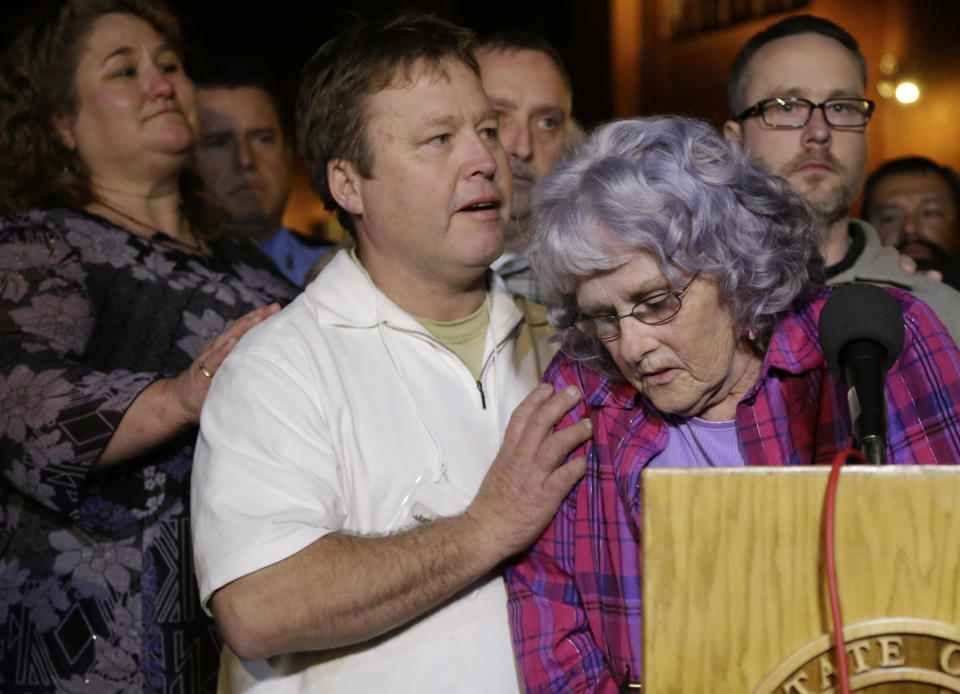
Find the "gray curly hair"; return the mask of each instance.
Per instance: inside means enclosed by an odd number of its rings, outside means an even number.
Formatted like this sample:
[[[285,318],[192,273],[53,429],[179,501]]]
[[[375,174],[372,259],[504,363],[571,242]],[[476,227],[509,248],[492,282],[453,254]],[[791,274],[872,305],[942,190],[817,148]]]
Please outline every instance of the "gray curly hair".
[[[591,367],[613,378],[622,378],[602,342],[584,335],[573,326],[579,312],[575,294],[579,283],[599,273],[615,269],[630,259],[621,253],[626,250],[649,253],[672,283],[697,272],[716,279],[720,300],[727,307],[738,330],[750,326],[758,331],[757,348],[764,351],[777,320],[797,302],[807,299],[823,281],[823,265],[814,218],[805,201],[781,179],[764,172],[751,163],[739,144],[723,140],[708,123],[683,117],[667,116],[614,121],[600,126],[540,183],[534,195],[535,269],[548,298],[548,318],[559,330],[564,353],[576,360],[591,362]]]

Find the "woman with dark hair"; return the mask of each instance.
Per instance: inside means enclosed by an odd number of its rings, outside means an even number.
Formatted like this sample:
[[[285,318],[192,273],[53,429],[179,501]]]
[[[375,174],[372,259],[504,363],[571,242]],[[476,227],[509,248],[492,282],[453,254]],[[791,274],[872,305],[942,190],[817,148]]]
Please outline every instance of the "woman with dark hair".
[[[214,372],[241,336],[292,296],[293,290],[255,248],[218,237],[188,166],[197,129],[192,84],[182,70],[178,24],[165,6],[155,0],[67,0],[17,36],[5,53],[0,80],[0,347],[0,688],[5,692],[214,691],[220,644],[212,623],[199,608],[188,540],[188,487],[198,415]]]
[[[817,317],[831,290],[822,288],[823,266],[811,212],[785,182],[754,167],[738,145],[723,141],[707,124],[674,116],[613,122],[599,128],[542,182],[534,198],[538,277],[551,299],[547,314],[562,338],[562,351],[544,376],[557,390],[574,384],[584,395],[559,427],[590,417],[594,438],[571,456],[587,455],[587,472],[539,540],[508,573],[514,643],[527,692],[616,692],[626,673],[641,672],[641,471],[646,467],[684,467],[817,464],[830,462],[852,442],[845,387],[831,377],[818,342]],[[887,459],[892,464],[954,463],[960,459],[960,352],[932,311],[909,294],[889,289],[904,311],[905,348],[886,379],[889,420]]]

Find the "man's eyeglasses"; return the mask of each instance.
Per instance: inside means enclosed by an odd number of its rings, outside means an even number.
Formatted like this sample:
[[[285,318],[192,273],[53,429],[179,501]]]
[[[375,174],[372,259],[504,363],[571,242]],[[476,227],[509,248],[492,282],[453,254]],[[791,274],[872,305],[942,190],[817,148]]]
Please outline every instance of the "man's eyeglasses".
[[[820,108],[825,120],[831,127],[841,129],[858,129],[866,126],[875,108],[875,102],[868,99],[846,98],[829,99],[820,103],[815,103],[806,99],[795,97],[777,97],[762,100],[736,117],[737,121],[759,116],[765,125],[772,128],[789,129],[804,127],[809,121],[814,109]]]
[[[587,337],[607,342],[617,339],[621,334],[621,320],[631,316],[642,323],[649,325],[663,324],[673,318],[682,308],[681,298],[699,274],[698,272],[679,290],[655,292],[636,304],[629,313],[619,316],[615,314],[597,316],[580,315],[574,322],[574,327]]]

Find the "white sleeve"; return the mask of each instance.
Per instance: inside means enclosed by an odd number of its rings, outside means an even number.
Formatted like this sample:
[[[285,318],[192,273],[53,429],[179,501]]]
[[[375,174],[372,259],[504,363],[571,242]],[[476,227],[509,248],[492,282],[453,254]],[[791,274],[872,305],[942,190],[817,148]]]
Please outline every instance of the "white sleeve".
[[[320,411],[319,400],[309,394],[322,384],[307,383],[308,377],[280,366],[266,354],[240,348],[227,358],[217,373],[203,407],[192,475],[191,505],[194,560],[204,609],[213,592],[230,582],[286,558],[342,526],[345,515],[338,463],[330,440],[325,413]]]

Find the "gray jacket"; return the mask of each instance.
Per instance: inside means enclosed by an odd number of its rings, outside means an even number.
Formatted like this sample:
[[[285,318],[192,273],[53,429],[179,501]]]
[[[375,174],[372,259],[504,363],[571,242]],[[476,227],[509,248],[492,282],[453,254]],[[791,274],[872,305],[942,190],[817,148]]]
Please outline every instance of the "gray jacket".
[[[919,275],[908,275],[901,270],[898,263],[885,251],[877,234],[873,227],[863,220],[852,219],[850,223],[862,230],[865,238],[865,247],[852,266],[827,280],[828,284],[837,285],[861,282],[894,287],[908,291],[930,306],[956,342],[960,343],[960,292],[941,282]]]

